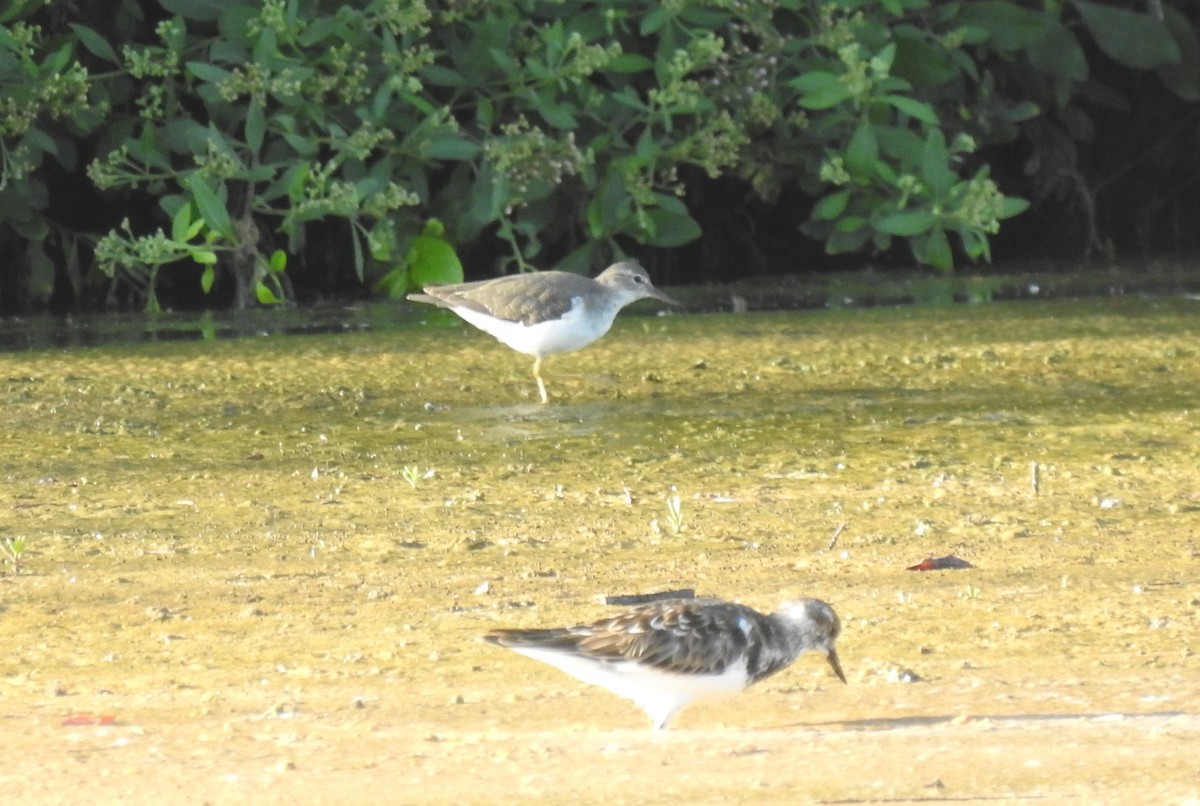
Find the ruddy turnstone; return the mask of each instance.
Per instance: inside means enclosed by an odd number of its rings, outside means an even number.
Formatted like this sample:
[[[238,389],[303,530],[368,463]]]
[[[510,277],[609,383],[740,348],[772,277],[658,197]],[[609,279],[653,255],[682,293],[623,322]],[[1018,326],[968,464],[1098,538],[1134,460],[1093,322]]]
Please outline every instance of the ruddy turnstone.
[[[653,286],[647,272],[635,262],[619,262],[609,267],[594,279],[565,272],[553,271],[514,275],[470,283],[426,287],[423,293],[409,294],[408,299],[449,309],[465,320],[515,350],[535,357],[534,373],[542,403],[549,400],[541,374],[542,362],[548,355],[575,351],[590,345],[609,331],[618,312],[632,302],[649,297],[674,305],[679,303]]]
[[[619,615],[576,627],[548,629],[501,629],[486,634],[483,640],[555,666],[585,682],[607,688],[619,696],[630,699],[648,713],[655,728],[664,728],[695,699],[733,694],[789,666],[802,653],[810,649],[823,654],[839,679],[846,682],[835,647],[842,626],[834,610],[824,601],[809,598],[785,602],[769,616],[742,605],[714,600],[664,600],[640,606]]]

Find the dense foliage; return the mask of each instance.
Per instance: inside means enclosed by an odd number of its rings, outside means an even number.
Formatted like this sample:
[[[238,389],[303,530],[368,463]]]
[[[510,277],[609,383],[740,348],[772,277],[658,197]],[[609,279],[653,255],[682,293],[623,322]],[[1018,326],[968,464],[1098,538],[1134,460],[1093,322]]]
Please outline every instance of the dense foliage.
[[[15,0],[0,16],[0,304],[10,311],[58,299],[60,307],[129,303],[155,308],[164,292],[172,305],[209,293],[228,304],[272,303],[355,286],[398,294],[413,286],[462,277],[456,251],[486,242],[504,245],[491,254],[498,270],[526,269],[529,261],[588,272],[620,254],[678,247],[704,238],[695,190],[719,181],[743,196],[703,202],[724,211],[751,203],[822,243],[828,253],[893,252],[902,243],[917,262],[947,272],[959,261],[989,258],[989,237],[1028,203],[1002,195],[980,150],[1019,142],[1054,171],[1027,185],[1038,194],[1060,188],[1063,175],[1082,175],[1080,150],[1095,138],[1094,111],[1128,108],[1124,76],[1147,76],[1191,107],[1200,97],[1200,47],[1193,24],[1167,0],[1129,6],[1080,1],[1029,6],[1004,0],[935,3],[928,0],[616,0],[604,4],[576,0],[371,0],[353,5],[315,0],[120,0],[108,5]],[[1095,63],[1117,68],[1111,82],[1096,78]]]

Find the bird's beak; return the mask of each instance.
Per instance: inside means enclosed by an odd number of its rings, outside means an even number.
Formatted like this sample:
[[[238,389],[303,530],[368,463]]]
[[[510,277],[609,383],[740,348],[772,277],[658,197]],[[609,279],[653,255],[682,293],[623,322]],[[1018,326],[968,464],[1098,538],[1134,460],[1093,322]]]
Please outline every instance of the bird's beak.
[[[682,303],[656,288],[652,288],[652,297],[659,300],[675,306],[682,306]]]
[[[835,648],[831,647],[827,653],[827,660],[830,665],[837,676],[843,683],[848,683],[847,679],[841,666],[840,661]]]

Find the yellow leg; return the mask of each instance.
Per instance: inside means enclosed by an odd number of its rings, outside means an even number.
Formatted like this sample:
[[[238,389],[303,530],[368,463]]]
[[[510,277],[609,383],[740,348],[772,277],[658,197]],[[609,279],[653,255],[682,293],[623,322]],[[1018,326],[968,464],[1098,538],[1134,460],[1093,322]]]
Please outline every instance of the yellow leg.
[[[549,400],[543,380],[540,373],[543,357],[535,357],[534,373],[541,399],[542,404],[548,404]]]

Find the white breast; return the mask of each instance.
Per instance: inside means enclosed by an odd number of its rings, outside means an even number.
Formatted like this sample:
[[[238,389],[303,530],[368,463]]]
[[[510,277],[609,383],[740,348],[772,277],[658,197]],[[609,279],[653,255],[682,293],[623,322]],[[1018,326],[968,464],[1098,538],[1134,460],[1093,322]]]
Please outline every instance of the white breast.
[[[748,677],[744,661],[731,664],[722,674],[688,674],[674,673],[631,661],[606,663],[571,653],[524,647],[513,647],[514,651],[556,667],[584,682],[603,687],[624,698],[631,700],[648,713],[656,724],[664,723],[695,700],[721,698],[735,694],[747,687]]]
[[[600,312],[600,315],[586,316],[580,298],[574,298],[572,308],[560,319],[543,322],[527,326],[520,323],[494,319],[478,312],[460,308],[453,309],[461,318],[515,350],[536,357],[579,350],[600,338],[611,328],[616,312]]]

